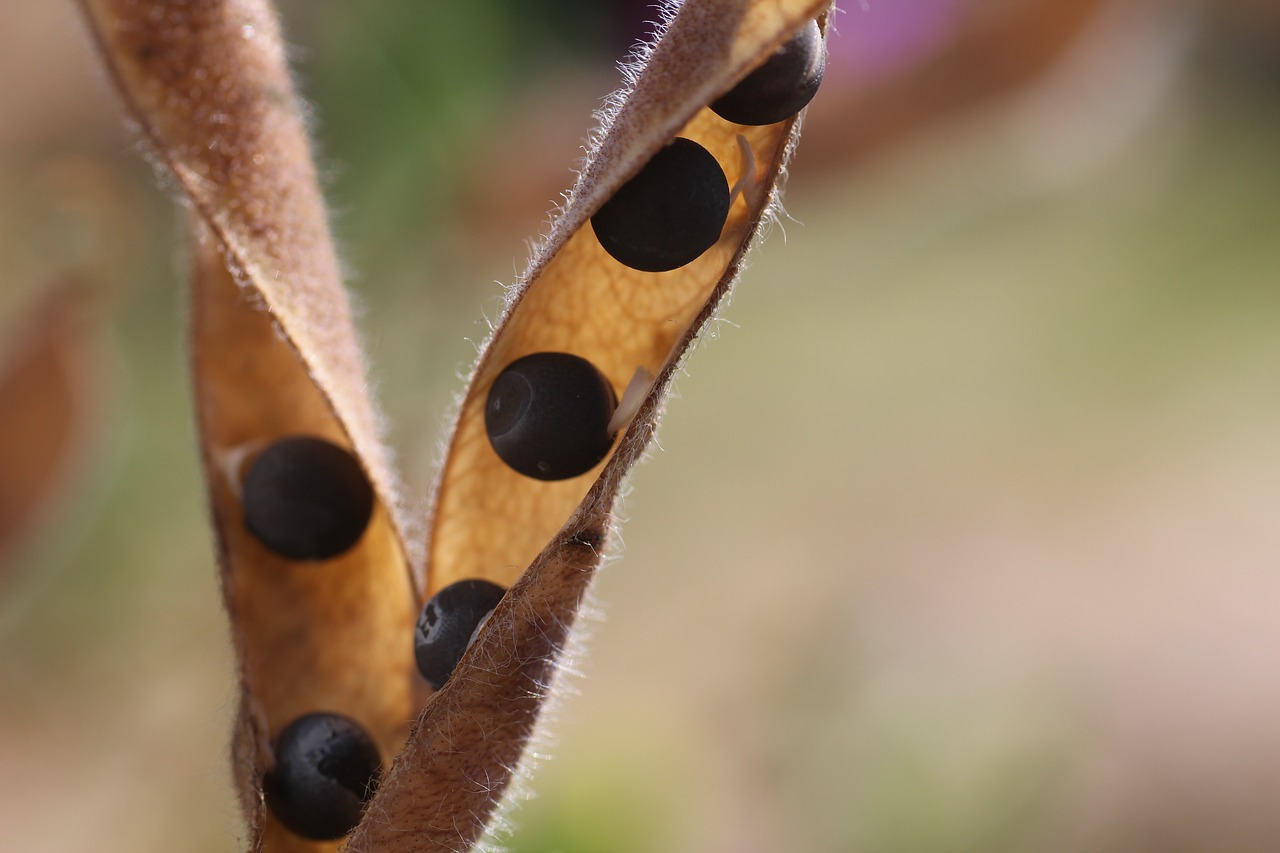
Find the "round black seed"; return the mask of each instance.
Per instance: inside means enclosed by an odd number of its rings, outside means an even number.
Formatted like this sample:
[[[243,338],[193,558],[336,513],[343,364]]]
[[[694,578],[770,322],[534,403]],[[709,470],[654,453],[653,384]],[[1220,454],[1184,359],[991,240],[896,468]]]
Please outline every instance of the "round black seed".
[[[825,50],[817,22],[811,20],[762,65],[742,80],[730,91],[709,106],[713,111],[726,120],[737,124],[753,126],[772,124],[793,116],[807,105],[819,88],[825,71]]]
[[[503,587],[485,580],[475,579],[456,582],[442,589],[425,604],[417,625],[415,636],[415,654],[418,667],[424,678],[437,690],[443,687],[467,648],[478,626],[497,605],[505,594]]]
[[[263,451],[251,465],[244,479],[242,500],[245,524],[249,531],[265,545],[283,556],[298,560],[318,560],[332,558],[348,550],[359,541],[370,520],[374,503],[373,491],[358,462],[346,449],[316,437],[296,436],[279,440]]]
[[[334,840],[348,834],[360,821],[362,810],[376,788],[382,760],[373,739],[355,722],[344,716],[331,713],[312,713],[296,719],[280,733],[275,746],[276,767],[264,779],[267,804],[283,825],[299,835],[313,840]]]
[[[696,142],[678,137],[661,150],[591,218],[592,228],[602,247],[615,259],[627,266],[641,271],[658,272],[679,268],[699,257],[719,239],[730,207],[729,187],[723,171],[714,156]]]
[[[557,352],[543,352],[527,355],[511,363],[500,373],[489,390],[485,412],[485,426],[492,448],[505,463],[523,475],[546,481],[567,479],[586,473],[608,455],[614,437],[607,429],[617,401],[611,384],[589,361],[575,355]]]

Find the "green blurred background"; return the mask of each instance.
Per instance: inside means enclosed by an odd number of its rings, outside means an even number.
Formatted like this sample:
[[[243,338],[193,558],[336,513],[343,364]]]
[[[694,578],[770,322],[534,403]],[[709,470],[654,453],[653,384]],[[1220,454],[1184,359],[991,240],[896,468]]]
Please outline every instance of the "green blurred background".
[[[881,0],[837,15],[831,66],[791,172],[786,218],[754,255],[730,306],[681,376],[652,460],[634,474],[622,554],[598,583],[598,610],[554,721],[509,846],[518,853],[856,851],[1160,851],[1280,851],[1280,34],[1280,14],[1267,2],[1081,2],[1073,19],[1043,0]],[[83,436],[58,494],[0,570],[0,849],[30,851],[237,850],[241,831],[224,758],[234,690],[193,443],[185,366],[181,216],[123,127],[71,3],[7,0],[0,9],[0,356],[44,288],[71,272],[94,290]],[[426,496],[448,406],[492,318],[571,173],[598,102],[619,80],[614,64],[651,15],[643,5],[491,0],[292,0],[283,9],[301,88],[313,106],[316,143],[391,439],[413,493]]]

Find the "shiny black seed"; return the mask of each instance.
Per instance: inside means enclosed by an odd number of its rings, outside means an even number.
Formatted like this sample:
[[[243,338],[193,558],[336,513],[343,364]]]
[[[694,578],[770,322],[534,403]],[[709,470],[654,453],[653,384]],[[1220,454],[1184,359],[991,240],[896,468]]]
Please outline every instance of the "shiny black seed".
[[[415,654],[419,670],[434,689],[440,689],[448,679],[467,648],[476,630],[489,613],[498,605],[505,593],[503,587],[485,580],[474,579],[456,582],[442,589],[425,604],[417,625],[415,636]]]
[[[331,713],[312,713],[296,719],[280,733],[275,746],[276,767],[265,777],[266,800],[272,811],[284,826],[301,836],[316,840],[338,839],[347,834],[359,823],[364,805],[372,796],[379,778],[381,759],[374,741],[356,722],[344,716]]]
[[[296,436],[279,440],[263,451],[251,465],[244,479],[242,500],[245,524],[249,531],[265,545],[282,556],[298,560],[318,560],[332,558],[348,550],[359,541],[370,520],[374,503],[373,491],[357,460],[345,449],[322,439],[308,436]]]
[[[810,21],[762,65],[742,80],[730,91],[709,106],[713,111],[726,120],[737,124],[753,126],[772,124],[793,116],[807,105],[819,88],[825,71],[825,51],[822,38],[816,21]]]
[[[615,259],[627,266],[641,271],[656,272],[676,269],[698,258],[719,239],[730,207],[729,185],[716,158],[696,142],[678,137],[661,150],[592,217],[591,222],[595,235],[604,249]]]
[[[617,401],[611,384],[589,361],[575,355],[557,352],[543,352],[527,355],[511,363],[500,373],[489,390],[485,412],[485,426],[492,448],[505,463],[523,475],[549,481],[576,477],[590,470],[608,454],[614,437],[607,429]]]

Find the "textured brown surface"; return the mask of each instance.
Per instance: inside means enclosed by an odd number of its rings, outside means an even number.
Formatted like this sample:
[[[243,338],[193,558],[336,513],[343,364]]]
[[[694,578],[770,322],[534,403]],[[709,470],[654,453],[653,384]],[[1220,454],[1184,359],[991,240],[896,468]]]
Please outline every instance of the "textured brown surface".
[[[386,505],[395,508],[396,484],[377,434],[375,413],[367,395],[367,380],[333,246],[297,98],[288,73],[275,14],[268,0],[200,0],[180,4],[153,0],[81,0],[127,109],[196,211],[224,247],[236,278],[269,309],[339,418]]]
[[[484,351],[465,398],[438,493],[428,568],[429,589],[477,575],[514,585],[445,686],[431,700],[349,844],[350,851],[389,853],[470,850],[489,827],[517,769],[554,677],[555,665],[607,546],[614,502],[627,473],[650,441],[673,371],[737,275],[742,254],[756,232],[794,137],[794,121],[749,130],[727,123],[702,107],[766,57],[805,21],[825,8],[826,3],[713,1],[685,4],[599,136],[587,166]],[[491,381],[506,363],[529,352],[550,349],[573,352],[593,360],[621,392],[638,366],[657,378],[602,471],[557,484],[531,480],[507,470],[490,448],[483,427],[483,402]],[[719,159],[732,186],[749,169],[746,193],[736,199],[720,241],[698,260],[672,273],[643,273],[623,267],[603,253],[590,230],[589,217],[650,156],[677,133],[700,142]],[[751,148],[750,158],[739,152],[739,133]]]
[[[262,776],[271,766],[270,739],[298,715],[319,710],[349,714],[369,731],[387,759],[398,750],[422,693],[411,657],[415,593],[394,513],[394,485],[374,429],[375,418],[298,103],[289,78],[274,12],[266,1],[236,0],[174,3],[85,0],[84,7],[124,102],[193,209],[194,261],[193,334],[196,403],[227,606],[230,615],[243,691],[232,751],[237,788],[250,825],[250,848],[271,851],[335,850],[337,844],[305,842],[283,829],[262,806]],[[301,432],[354,448],[374,483],[379,500],[368,530],[354,549],[329,561],[304,563],[281,559],[246,532],[237,493],[245,462],[267,442]]]

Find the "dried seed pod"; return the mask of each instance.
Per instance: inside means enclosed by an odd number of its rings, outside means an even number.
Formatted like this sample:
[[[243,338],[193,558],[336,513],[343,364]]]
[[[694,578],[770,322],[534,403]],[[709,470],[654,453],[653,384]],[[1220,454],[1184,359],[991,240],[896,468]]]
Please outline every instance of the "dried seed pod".
[[[527,748],[583,600],[610,542],[618,492],[652,435],[673,374],[735,280],[762,215],[776,197],[776,182],[796,135],[793,121],[746,128],[724,121],[705,105],[773,53],[784,40],[826,8],[831,0],[688,0],[666,6],[676,14],[625,91],[610,98],[607,118],[579,178],[484,348],[462,403],[435,494],[426,572],[435,590],[464,579],[486,578],[510,587],[441,692],[426,704],[403,750],[392,763],[347,849],[383,853],[486,849],[499,840],[501,801],[534,757]],[[588,359],[618,388],[640,367],[654,377],[633,415],[621,418],[625,433],[594,476],[549,483],[519,475],[493,451],[484,421],[490,392],[501,372],[529,352],[574,352]],[[741,183],[744,191],[731,205],[719,239],[701,256],[681,269],[659,276],[615,262],[586,223],[665,145],[677,136],[695,141],[713,155],[731,183]]]
[[[485,580],[469,579],[446,586],[427,602],[422,611],[415,633],[415,653],[419,671],[434,689],[440,689],[446,682],[469,645],[478,628],[502,599],[506,591],[502,586]]]
[[[657,154],[591,217],[592,228],[602,247],[615,259],[627,266],[644,272],[661,272],[679,268],[695,260],[718,241],[729,211],[730,197],[727,179],[715,156],[693,140],[677,137]]]
[[[358,542],[368,525],[374,505],[373,491],[359,463],[349,451],[325,440],[310,436],[294,436],[279,440],[262,452],[250,466],[243,483],[243,510],[246,528],[267,547],[288,558],[300,560],[324,560],[343,554]]]
[[[276,767],[265,779],[266,802],[282,824],[299,835],[314,840],[332,840],[345,836],[359,823],[364,805],[373,795],[380,774],[381,760],[377,747],[363,728],[350,718],[335,713],[313,713],[295,719],[280,733],[275,747]]]
[[[485,411],[485,428],[494,451],[512,470],[539,480],[554,481],[576,477],[592,469],[608,454],[614,439],[608,428],[616,403],[616,395],[609,382],[592,363],[576,355],[559,352],[538,352],[515,360],[500,373],[489,390]]]
[[[749,74],[731,90],[709,106],[712,110],[726,120],[740,125],[761,126],[782,121],[794,115],[806,106],[817,92],[825,73],[825,55],[824,42],[816,21],[811,20],[757,69]]]

